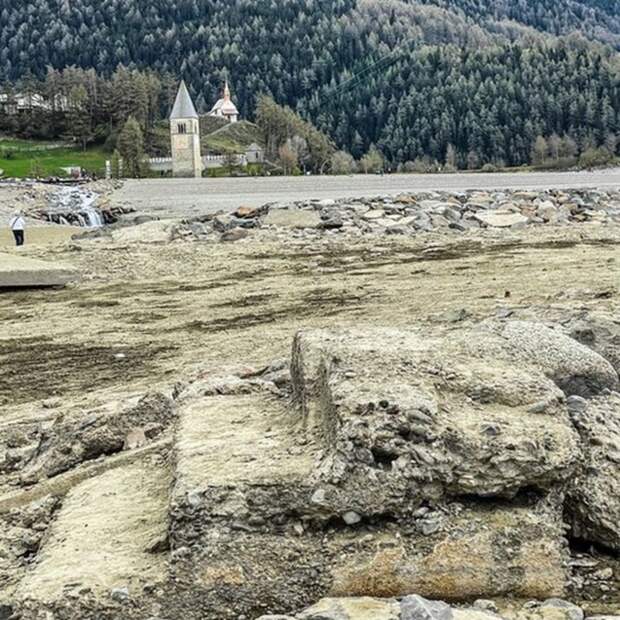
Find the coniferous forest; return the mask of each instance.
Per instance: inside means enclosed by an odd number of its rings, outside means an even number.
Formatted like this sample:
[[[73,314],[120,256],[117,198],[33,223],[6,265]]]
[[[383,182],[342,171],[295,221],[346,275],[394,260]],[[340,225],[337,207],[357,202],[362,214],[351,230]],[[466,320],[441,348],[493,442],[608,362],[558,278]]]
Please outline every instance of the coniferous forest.
[[[47,132],[80,133],[79,110],[91,115],[81,123],[86,139],[103,141],[113,134],[128,113],[138,117],[146,130],[166,114],[178,78],[185,77],[199,109],[205,112],[218,97],[223,79],[229,78],[241,115],[253,120],[259,95],[265,94],[290,107],[330,136],[337,147],[359,158],[374,145],[392,165],[423,159],[446,161],[463,168],[491,164],[521,165],[536,157],[536,140],[542,136],[551,151],[569,156],[598,146],[617,153],[620,128],[620,3],[616,0],[499,0],[492,2],[481,0],[36,0],[26,3],[0,0],[0,80],[6,89],[44,90],[50,96],[61,94],[78,103],[48,122]]]

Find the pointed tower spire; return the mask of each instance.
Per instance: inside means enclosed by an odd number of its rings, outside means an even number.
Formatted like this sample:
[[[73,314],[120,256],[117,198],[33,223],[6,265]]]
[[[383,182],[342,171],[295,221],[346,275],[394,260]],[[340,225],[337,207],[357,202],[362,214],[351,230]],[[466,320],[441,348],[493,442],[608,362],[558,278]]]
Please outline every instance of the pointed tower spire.
[[[182,119],[198,118],[198,116],[185,82],[182,81],[179,88],[170,118],[171,120]]]
[[[228,101],[231,99],[231,95],[228,82],[226,79],[225,83],[224,92],[224,98],[227,102]]]

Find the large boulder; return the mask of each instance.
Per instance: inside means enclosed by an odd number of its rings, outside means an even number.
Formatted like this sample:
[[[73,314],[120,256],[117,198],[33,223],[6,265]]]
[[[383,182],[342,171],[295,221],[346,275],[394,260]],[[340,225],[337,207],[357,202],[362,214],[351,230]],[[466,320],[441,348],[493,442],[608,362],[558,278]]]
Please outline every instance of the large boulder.
[[[594,350],[572,338],[560,328],[551,328],[540,323],[524,321],[487,321],[468,332],[462,332],[457,339],[459,352],[469,352],[472,356],[490,361],[496,358],[504,361],[515,367],[526,367],[532,372],[537,370],[553,381],[567,395],[577,394],[586,397],[599,393],[602,389],[617,389],[619,385],[618,374],[611,363]]]
[[[601,357],[564,336],[570,353],[584,355],[583,368],[565,370],[547,349],[552,361],[546,364],[525,349],[517,356],[514,332],[496,333],[497,325],[460,335],[446,334],[434,336],[396,330],[349,330],[336,333],[301,332],[294,343],[292,375],[302,421],[327,444],[317,474],[319,480],[332,487],[327,493],[337,504],[344,493],[354,498],[353,506],[363,514],[404,510],[410,505],[448,495],[515,496],[521,489],[535,487],[545,491],[570,478],[579,457],[578,440],[563,402],[564,395],[552,377],[592,376],[592,382],[613,384],[615,373]],[[536,335],[545,335],[544,327]]]
[[[620,551],[620,393],[599,396],[590,402],[575,398],[571,403],[573,420],[581,435],[585,458],[584,466],[571,485],[567,503],[575,537],[596,542],[616,551]]]

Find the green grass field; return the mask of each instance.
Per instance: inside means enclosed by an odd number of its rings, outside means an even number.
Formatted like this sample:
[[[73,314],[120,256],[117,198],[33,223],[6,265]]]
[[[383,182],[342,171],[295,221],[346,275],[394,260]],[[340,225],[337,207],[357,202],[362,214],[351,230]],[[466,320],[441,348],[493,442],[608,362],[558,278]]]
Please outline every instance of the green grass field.
[[[264,140],[259,128],[254,124],[247,121],[239,121],[238,123],[228,124],[205,136],[203,141],[209,152],[216,153],[224,153],[228,151],[235,152],[244,152],[253,143],[262,144]]]
[[[89,172],[103,175],[105,168],[105,162],[110,156],[103,152],[100,147],[89,147],[86,151],[67,145],[63,145],[56,142],[49,143],[38,141],[21,140],[12,138],[0,137],[0,167],[5,177],[17,177],[21,178],[35,176],[43,177],[52,176],[63,176],[62,167],[79,166]]]

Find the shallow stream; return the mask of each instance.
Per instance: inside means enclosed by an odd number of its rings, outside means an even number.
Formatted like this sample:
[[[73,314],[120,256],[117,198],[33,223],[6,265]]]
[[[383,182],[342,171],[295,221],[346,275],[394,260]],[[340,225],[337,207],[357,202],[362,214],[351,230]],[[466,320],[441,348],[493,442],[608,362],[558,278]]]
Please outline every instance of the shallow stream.
[[[100,195],[94,192],[79,186],[69,186],[61,188],[51,196],[49,206],[46,213],[48,220],[60,224],[78,226],[88,228],[101,228],[105,223],[102,213],[95,205]]]

